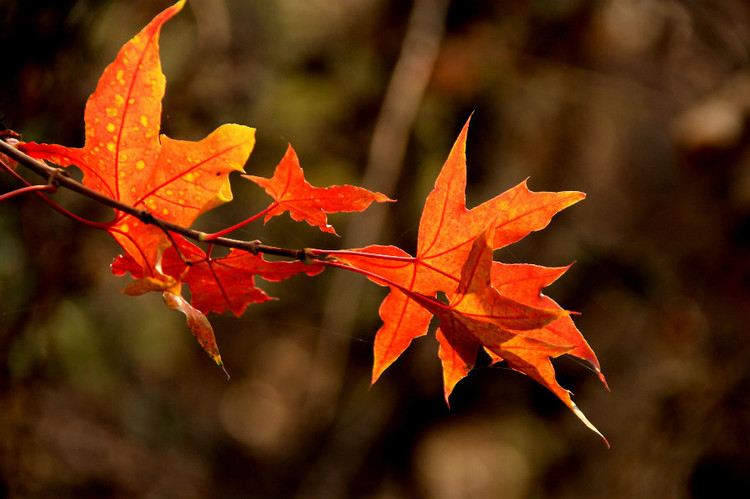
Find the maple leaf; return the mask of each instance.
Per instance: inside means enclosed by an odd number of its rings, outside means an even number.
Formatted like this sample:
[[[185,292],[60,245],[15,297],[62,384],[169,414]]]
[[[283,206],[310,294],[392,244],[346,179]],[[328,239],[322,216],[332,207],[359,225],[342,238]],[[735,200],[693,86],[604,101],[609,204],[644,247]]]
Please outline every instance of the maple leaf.
[[[159,56],[159,37],[161,26],[183,8],[185,0],[181,0],[158,15],[146,27],[123,46],[113,63],[106,68],[94,92],[88,99],[85,110],[86,138],[84,148],[71,148],[59,145],[26,143],[19,148],[36,159],[46,159],[62,166],[76,165],[84,172],[83,183],[94,190],[134,207],[144,209],[163,220],[189,227],[199,215],[218,205],[233,199],[227,174],[233,171],[241,172],[254,144],[254,129],[234,124],[223,125],[199,142],[174,140],[159,134],[161,118],[161,104],[166,84]],[[160,227],[144,223],[132,216],[117,211],[115,219],[104,227],[149,276],[155,274],[160,251],[168,241]]]
[[[115,60],[104,71],[85,108],[85,143],[83,148],[72,148],[60,145],[27,143],[19,147],[34,158],[49,160],[62,166],[77,165],[83,172],[83,183],[97,192],[173,224],[189,227],[199,215],[233,198],[228,176],[231,171],[241,172],[254,145],[254,129],[234,124],[224,124],[199,142],[174,140],[159,134],[166,79],[162,72],[159,54],[159,36],[162,25],[182,9],[185,2],[181,0],[159,14],[142,30],[122,47]],[[203,251],[179,237],[180,250],[200,263],[185,276],[185,263],[171,244],[177,237],[169,238],[160,226],[145,223],[131,215],[116,211],[114,220],[100,226],[108,231],[126,252],[126,258],[112,268],[114,273],[130,271],[135,280],[124,289],[125,294],[137,295],[152,291],[162,292],[166,305],[185,314],[189,328],[209,355],[223,368],[211,326],[204,314],[181,296],[182,278],[208,295],[199,299],[200,304],[211,310],[221,309],[203,273],[206,267],[214,276],[214,260],[208,258]],[[227,294],[225,307],[240,313],[249,302],[270,299],[251,284],[229,300]],[[221,278],[214,278],[214,288],[223,291]]]
[[[241,315],[248,304],[262,302],[273,299],[255,285],[254,277],[258,276],[268,281],[280,281],[302,273],[311,276],[321,273],[324,267],[317,265],[308,265],[300,261],[268,261],[261,256],[239,250],[233,249],[227,257],[204,260],[190,267],[184,280],[190,286],[194,306],[206,313],[210,311],[218,313],[230,310],[237,316]]]
[[[336,234],[335,230],[327,221],[326,213],[347,212],[359,212],[365,210],[373,201],[378,202],[394,201],[383,194],[350,185],[332,186],[325,188],[314,187],[306,181],[297,156],[290,144],[283,158],[276,168],[273,177],[269,179],[252,175],[242,175],[263,188],[276,202],[266,214],[264,222],[287,211],[294,220],[303,221],[325,232]]]
[[[171,246],[164,252],[161,264],[163,275],[160,279],[144,276],[143,271],[129,255],[119,255],[110,267],[114,275],[123,275],[129,271],[136,280],[125,289],[126,294],[140,294],[150,291],[162,291],[178,283],[186,283],[190,288],[193,307],[204,313],[222,313],[231,310],[238,318],[250,304],[263,302],[274,299],[256,286],[255,277],[260,277],[267,281],[277,282],[302,273],[312,277],[323,271],[324,267],[317,265],[309,265],[299,261],[269,261],[258,255],[241,250],[233,249],[227,256],[216,258],[210,257],[200,248],[178,235],[172,236],[181,253]],[[189,267],[184,260],[190,262]]]
[[[173,245],[166,249],[160,263],[161,272],[158,277],[145,276],[143,270],[130,255],[119,255],[111,265],[112,274],[123,275],[129,272],[134,279],[122,292],[135,296],[154,291],[162,293],[166,306],[185,314],[189,328],[205,351],[220,367],[224,368],[211,325],[205,315],[210,312],[222,313],[230,309],[236,316],[240,316],[249,304],[265,302],[273,299],[255,285],[255,277],[259,276],[269,281],[280,281],[301,273],[311,276],[321,273],[324,267],[319,265],[308,265],[300,261],[267,261],[262,256],[233,249],[227,257],[211,258],[201,249],[178,235],[174,235],[173,239],[179,251]],[[192,297],[192,304],[181,296],[182,283],[189,285]]]
[[[389,286],[391,291],[381,304],[380,313],[383,323],[375,338],[372,383],[408,347],[413,339],[426,333],[433,315],[442,321],[437,334],[443,374],[446,403],[455,386],[473,368],[479,348],[483,348],[495,363],[504,359],[514,369],[528,375],[552,391],[590,428],[601,435],[574,404],[569,393],[557,384],[550,359],[567,353],[588,361],[606,386],[597,358],[566,312],[555,302],[542,294],[542,289],[563,274],[567,268],[552,269],[533,265],[507,265],[492,261],[492,251],[517,241],[534,231],[544,228],[556,213],[584,198],[580,192],[534,193],[528,189],[525,182],[470,210],[465,207],[466,171],[465,148],[468,120],[451,151],[425,203],[419,229],[416,257],[392,246],[378,246],[335,252],[331,256],[361,271],[376,283]],[[436,299],[440,291],[451,301],[447,307]]]
[[[527,375],[547,388],[565,403],[587,427],[599,435],[609,445],[603,436],[572,401],[570,392],[559,385],[550,359],[571,352],[577,347],[567,343],[565,337],[548,334],[544,328],[568,318],[568,314],[552,301],[539,296],[539,301],[545,305],[555,305],[552,309],[533,308],[505,296],[491,284],[493,267],[491,242],[495,228],[490,227],[476,238],[461,270],[460,281],[448,305],[398,285],[394,286],[429,313],[439,318],[440,322],[436,335],[440,345],[439,354],[443,370],[445,401],[449,404],[449,397],[457,382],[466,377],[474,365],[480,348],[484,348],[495,362],[505,360],[512,369]]]
[[[355,267],[370,271],[419,294],[434,297],[439,292],[444,292],[450,299],[459,282],[461,269],[467,258],[474,240],[492,223],[494,230],[491,246],[496,249],[518,241],[530,233],[545,228],[554,214],[584,198],[584,194],[579,192],[531,192],[524,182],[470,210],[465,207],[466,169],[465,150],[469,121],[467,121],[455,143],[425,203],[420,222],[416,258],[393,246],[372,246],[356,250],[363,255],[348,253],[338,258]],[[376,381],[380,376],[408,347],[413,339],[427,333],[431,315],[398,289],[393,289],[380,306],[380,313],[383,323],[375,338],[372,383]],[[371,254],[385,255],[389,258],[371,258]]]

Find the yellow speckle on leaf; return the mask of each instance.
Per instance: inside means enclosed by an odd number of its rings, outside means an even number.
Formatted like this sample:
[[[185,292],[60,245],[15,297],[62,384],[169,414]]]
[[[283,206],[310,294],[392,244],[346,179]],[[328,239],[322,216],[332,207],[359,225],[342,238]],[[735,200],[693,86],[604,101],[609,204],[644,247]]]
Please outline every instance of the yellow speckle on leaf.
[[[121,106],[125,103],[125,99],[122,95],[118,94],[115,94],[114,98],[116,106]]]
[[[112,133],[116,130],[116,126],[112,123],[108,123],[106,126],[107,131],[111,133]]]
[[[165,216],[169,215],[169,210],[166,208],[165,207],[162,211],[162,214]]]
[[[143,170],[146,166],[144,161],[143,160],[139,160],[136,164],[136,167],[138,171]]]
[[[111,152],[114,152],[116,148],[116,146],[114,142],[110,142],[106,144],[107,149]]]
[[[147,127],[148,125],[148,120],[147,116],[143,115],[141,115],[140,120],[140,124],[141,122],[142,126]]]

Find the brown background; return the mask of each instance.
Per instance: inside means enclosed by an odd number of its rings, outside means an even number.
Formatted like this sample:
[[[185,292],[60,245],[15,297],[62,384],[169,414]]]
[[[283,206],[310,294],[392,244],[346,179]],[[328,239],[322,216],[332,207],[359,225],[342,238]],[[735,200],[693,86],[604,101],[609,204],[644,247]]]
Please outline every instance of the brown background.
[[[750,140],[750,8],[743,0],[610,0],[456,1],[444,9],[440,1],[330,0],[194,0],[162,30],[162,55],[168,82],[162,129],[172,138],[198,140],[226,121],[258,127],[257,144],[246,171],[269,177],[290,141],[314,185],[350,183],[384,191],[399,203],[370,209],[371,214],[330,217],[344,238],[338,239],[284,219],[244,228],[238,236],[287,247],[349,247],[380,242],[413,250],[421,206],[461,126],[473,111],[469,140],[469,206],[476,205],[527,178],[536,191],[582,190],[589,198],[555,217],[549,228],[495,254],[498,260],[558,266],[578,261],[547,293],[568,309],[579,311],[576,322],[599,356],[613,392],[607,392],[587,368],[566,358],[555,361],[559,380],[613,445],[610,451],[556,399],[525,377],[502,367],[478,369],[455,388],[450,411],[444,406],[435,337],[422,338],[369,390],[372,338],[380,323],[376,310],[386,291],[372,284],[345,280],[334,273],[261,286],[281,300],[251,307],[242,318],[212,317],[231,382],[201,351],[179,315],[165,308],[157,295],[129,299],[118,292],[128,280],[110,275],[107,267],[118,250],[107,235],[65,220],[33,197],[16,198],[0,205],[0,497],[148,497],[448,499],[519,498],[681,498],[738,497],[750,491],[750,259]],[[121,45],[167,5],[167,1],[0,1],[0,114],[29,140],[82,146],[84,101]],[[253,214],[269,202],[260,189],[234,177],[235,201],[198,220],[200,229],[215,230]],[[61,192],[55,198],[81,215],[105,221],[108,211]],[[0,193],[17,187],[6,175],[0,175]]]

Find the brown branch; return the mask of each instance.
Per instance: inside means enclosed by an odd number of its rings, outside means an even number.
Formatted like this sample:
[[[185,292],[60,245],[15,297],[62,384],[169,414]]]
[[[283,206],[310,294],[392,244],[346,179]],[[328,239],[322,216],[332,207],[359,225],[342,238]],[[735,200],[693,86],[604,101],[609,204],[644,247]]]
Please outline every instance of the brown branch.
[[[197,242],[206,241],[207,234],[197,230],[175,224],[157,217],[146,210],[139,209],[103,194],[86,186],[69,176],[65,170],[60,168],[51,166],[26,154],[4,140],[0,140],[0,152],[44,178],[50,184],[65,188],[91,199],[96,202],[135,217],[144,223],[158,226],[167,233],[175,233]],[[246,241],[222,237],[211,238],[211,243],[218,246],[241,249],[255,254],[262,253],[286,257],[304,261],[310,259],[310,253],[304,249],[291,249],[275,247],[262,244],[260,240]],[[98,228],[106,228],[106,224],[98,224]]]

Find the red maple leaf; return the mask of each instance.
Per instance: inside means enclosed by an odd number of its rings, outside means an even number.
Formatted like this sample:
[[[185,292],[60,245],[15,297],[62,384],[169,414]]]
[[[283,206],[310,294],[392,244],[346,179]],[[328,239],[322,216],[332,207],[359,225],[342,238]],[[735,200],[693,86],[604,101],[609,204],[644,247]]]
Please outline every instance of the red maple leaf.
[[[136,280],[126,288],[126,294],[142,294],[149,291],[160,291],[180,283],[188,284],[192,297],[192,305],[198,310],[204,313],[223,313],[231,310],[238,318],[250,304],[263,302],[274,299],[256,286],[255,278],[260,277],[267,281],[277,282],[302,273],[311,276],[319,274],[325,267],[318,265],[308,265],[300,261],[269,261],[258,255],[242,250],[232,249],[226,257],[212,258],[200,248],[176,234],[173,238],[179,249],[179,255],[175,247],[170,247],[164,252],[161,265],[163,275],[160,279],[144,275],[142,270],[129,255],[121,255],[116,258],[111,267],[113,274],[122,276],[129,271]]]
[[[327,223],[326,213],[347,212],[359,212],[365,210],[373,201],[378,202],[393,201],[383,194],[348,185],[323,188],[315,187],[306,181],[296,153],[290,145],[281,161],[276,167],[273,177],[269,179],[252,175],[242,175],[263,188],[275,201],[264,217],[266,223],[270,218],[288,211],[295,221],[306,221],[309,225],[318,227],[322,231],[336,234],[334,228]]]
[[[83,148],[71,148],[59,145],[27,143],[20,147],[24,152],[39,159],[48,159],[61,166],[76,165],[84,172],[83,183],[94,190],[134,207],[144,209],[162,220],[189,227],[199,215],[218,205],[233,199],[227,174],[233,171],[241,171],[254,145],[254,129],[234,124],[223,125],[199,142],[178,141],[160,134],[161,105],[166,83],[161,67],[158,42],[161,26],[183,8],[185,0],[181,0],[155,17],[146,27],[123,46],[113,63],[106,68],[94,92],[87,101],[85,112],[86,140]],[[117,211],[115,218],[104,227],[148,275],[154,275],[159,252],[168,242],[163,231],[157,226],[146,224],[132,216]]]
[[[178,235],[172,235],[177,247],[170,246],[164,253],[160,263],[161,273],[158,277],[144,275],[143,270],[130,255],[119,255],[110,267],[114,275],[124,275],[129,271],[134,279],[123,291],[129,295],[139,295],[154,291],[162,293],[167,306],[186,315],[188,326],[203,348],[219,366],[223,366],[212,328],[205,314],[210,312],[221,313],[231,310],[236,316],[240,316],[249,304],[264,302],[273,299],[255,285],[255,277],[261,277],[268,281],[280,281],[301,273],[311,276],[322,272],[324,267],[319,265],[308,265],[300,261],[267,261],[262,256],[234,249],[226,257],[212,258],[201,249]],[[192,297],[192,304],[183,298],[180,291],[182,283],[188,284]]]

